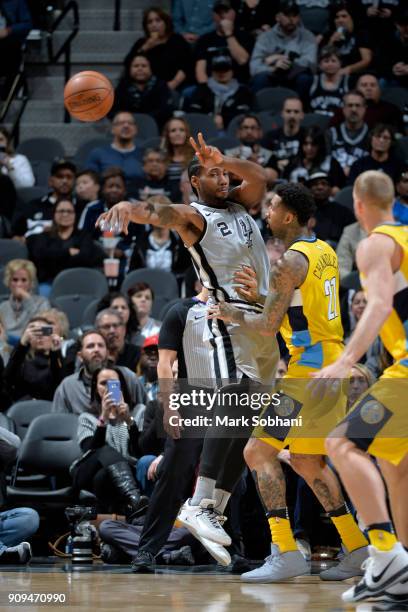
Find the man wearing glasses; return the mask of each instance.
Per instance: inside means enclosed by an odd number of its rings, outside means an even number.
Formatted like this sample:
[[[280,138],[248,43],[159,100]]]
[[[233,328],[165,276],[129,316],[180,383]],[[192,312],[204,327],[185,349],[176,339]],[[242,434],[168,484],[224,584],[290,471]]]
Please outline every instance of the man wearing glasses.
[[[97,147],[91,151],[86,162],[85,167],[95,171],[100,174],[109,167],[120,167],[123,171],[127,180],[136,178],[143,177],[144,173],[142,163],[142,152],[140,148],[136,146],[135,139],[138,132],[138,128],[136,122],[132,113],[126,112],[118,112],[113,116],[111,132],[113,136],[111,144],[103,146]]]
[[[129,343],[125,340],[126,332],[126,327],[117,311],[109,308],[101,311],[97,314],[95,321],[95,327],[105,340],[108,352],[108,359],[116,365],[126,367],[135,372],[140,356],[140,348]]]

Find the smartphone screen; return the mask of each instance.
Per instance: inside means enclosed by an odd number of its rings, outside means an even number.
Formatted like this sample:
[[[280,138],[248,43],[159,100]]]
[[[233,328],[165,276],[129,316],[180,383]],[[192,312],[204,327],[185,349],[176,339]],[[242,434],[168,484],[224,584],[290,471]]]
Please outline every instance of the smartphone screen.
[[[118,406],[121,402],[121,390],[120,381],[118,380],[108,380],[107,383],[107,388],[110,395],[111,400]]]

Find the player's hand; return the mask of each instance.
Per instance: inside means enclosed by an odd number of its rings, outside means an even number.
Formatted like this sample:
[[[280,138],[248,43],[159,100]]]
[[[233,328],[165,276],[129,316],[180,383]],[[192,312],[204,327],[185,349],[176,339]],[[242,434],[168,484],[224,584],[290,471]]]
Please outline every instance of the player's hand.
[[[199,132],[197,137],[198,143],[195,141],[193,137],[190,137],[190,143],[194,149],[197,157],[199,161],[202,166],[208,168],[222,165],[224,157],[218,148],[211,146],[207,145],[201,132]]]
[[[317,372],[310,373],[310,377],[314,379],[308,386],[308,390],[310,391],[313,398],[318,398],[322,399],[325,396],[330,395],[334,396],[338,394],[341,389],[343,380],[348,378],[350,375],[351,368],[349,364],[340,359]]]
[[[218,319],[222,320],[227,323],[239,323],[239,318],[242,314],[240,310],[229,304],[225,302],[220,302],[220,303],[209,307],[207,313],[207,319]]]
[[[95,223],[95,227],[99,227],[100,231],[111,231],[118,234],[121,233],[128,234],[128,227],[131,217],[132,205],[130,202],[122,201],[115,205],[108,211],[100,215]]]
[[[233,277],[234,285],[233,285],[240,297],[250,302],[258,302],[260,297],[258,291],[258,284],[256,272],[251,266],[243,265],[240,269],[235,272]]]

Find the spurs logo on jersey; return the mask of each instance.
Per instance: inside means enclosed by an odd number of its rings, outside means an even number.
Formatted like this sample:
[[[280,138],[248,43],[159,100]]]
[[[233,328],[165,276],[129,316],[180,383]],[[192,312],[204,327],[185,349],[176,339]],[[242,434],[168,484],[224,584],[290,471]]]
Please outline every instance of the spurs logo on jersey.
[[[250,219],[248,215],[244,218],[239,220],[240,225],[242,229],[243,234],[246,240],[246,245],[247,243],[248,248],[251,248],[253,243],[252,242],[252,237],[253,231],[251,227],[251,224]]]

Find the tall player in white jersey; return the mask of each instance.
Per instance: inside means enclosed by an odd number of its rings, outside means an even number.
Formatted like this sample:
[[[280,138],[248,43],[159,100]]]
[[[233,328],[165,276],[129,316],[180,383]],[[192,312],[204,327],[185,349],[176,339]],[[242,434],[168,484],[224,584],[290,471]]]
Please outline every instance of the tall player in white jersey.
[[[198,145],[194,139],[190,141],[196,152],[196,157],[189,165],[189,175],[191,184],[198,198],[191,206],[120,202],[96,221],[101,228],[112,228],[127,233],[128,222],[147,223],[176,230],[189,250],[202,283],[215,302],[225,301],[232,302],[238,307],[253,312],[261,312],[262,305],[248,302],[231,280],[242,265],[251,266],[256,272],[261,296],[268,294],[269,264],[264,242],[257,226],[247,211],[263,198],[266,186],[265,170],[255,163],[222,155],[217,148],[206,145],[202,135],[198,133]],[[232,491],[244,468],[243,449],[250,430],[233,439],[218,438],[214,432],[205,438],[197,485],[193,499],[183,505],[179,518],[194,533],[223,545],[232,543],[222,527],[222,515]],[[279,355],[276,338],[264,337],[221,321],[209,320],[206,335],[212,358],[215,382],[242,382],[246,389],[251,382],[267,384],[272,382]],[[229,172],[242,179],[238,186],[230,190]],[[238,417],[240,408],[238,404],[235,408]]]

